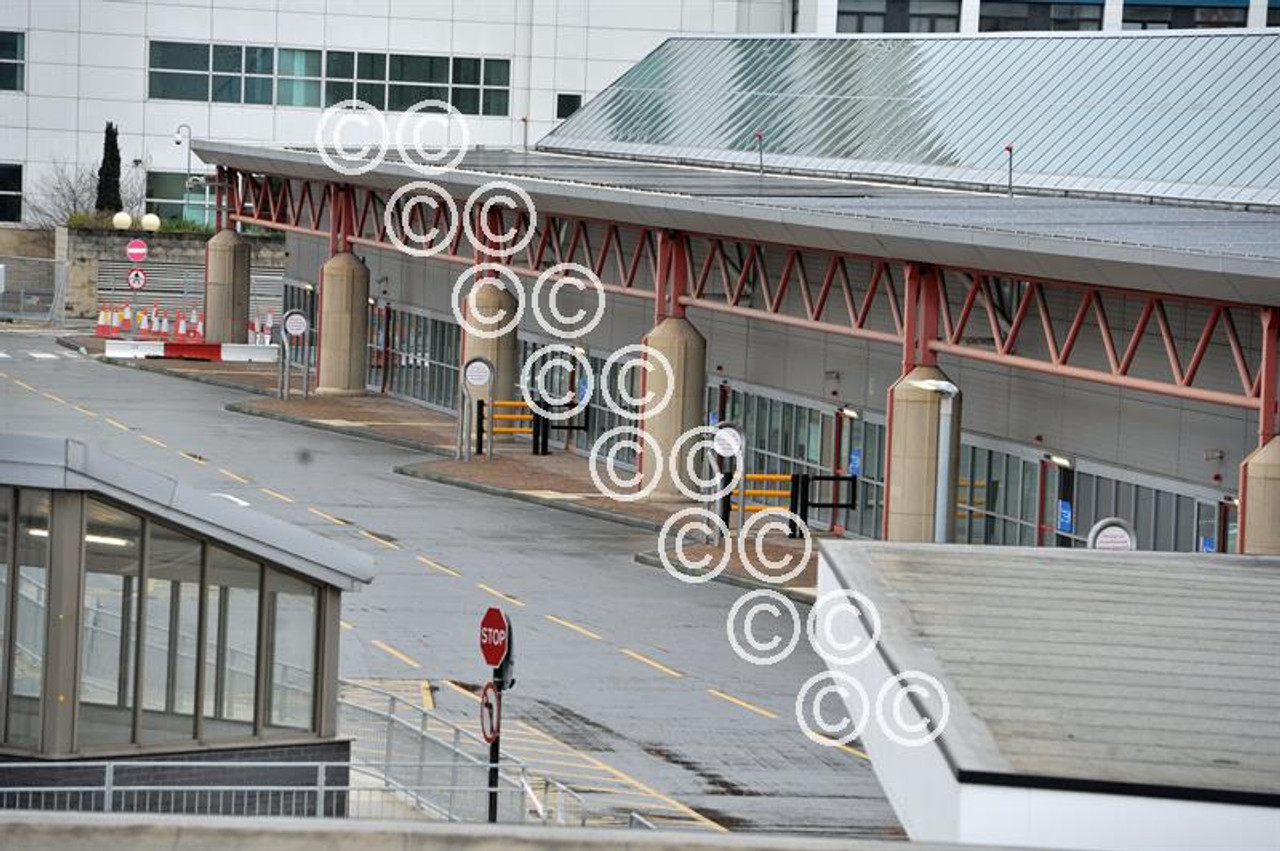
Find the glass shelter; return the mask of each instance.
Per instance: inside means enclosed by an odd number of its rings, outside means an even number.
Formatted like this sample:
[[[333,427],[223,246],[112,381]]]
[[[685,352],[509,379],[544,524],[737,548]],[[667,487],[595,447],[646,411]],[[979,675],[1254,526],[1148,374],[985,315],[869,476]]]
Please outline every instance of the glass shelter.
[[[371,580],[369,557],[268,516],[183,486],[73,440],[19,435],[0,435],[0,754],[12,757],[93,757],[306,743],[335,738],[340,594]]]

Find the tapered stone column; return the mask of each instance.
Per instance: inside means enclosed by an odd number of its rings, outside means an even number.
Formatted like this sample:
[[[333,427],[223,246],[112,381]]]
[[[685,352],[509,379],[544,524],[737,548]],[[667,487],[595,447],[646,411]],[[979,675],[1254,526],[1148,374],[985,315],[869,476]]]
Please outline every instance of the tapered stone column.
[[[348,251],[333,256],[323,265],[320,289],[317,395],[360,395],[366,393],[367,359],[369,270],[362,260]]]
[[[205,341],[217,343],[246,343],[248,339],[250,296],[251,245],[243,236],[231,229],[223,229],[208,241],[206,248],[205,305]]]
[[[914,369],[894,385],[889,394],[891,425],[889,440],[886,538],[894,541],[931,542],[937,539],[951,540],[955,514],[955,485],[959,459],[960,415],[960,397],[945,374],[939,368],[922,366]],[[938,500],[940,476],[945,477],[942,484],[946,489],[941,527],[939,531]]]
[[[670,362],[675,383],[669,403],[662,409],[653,413],[646,409],[643,424],[644,430],[656,440],[663,453],[663,459],[651,459],[646,455],[640,460],[646,482],[652,474],[651,463],[665,462],[649,499],[658,500],[687,499],[677,488],[670,474],[670,457],[678,439],[685,431],[702,425],[705,400],[706,340],[690,321],[682,317],[665,317],[646,337],[644,344],[661,353]],[[654,369],[647,371],[645,382],[645,394],[651,394],[655,403],[667,394],[668,377],[664,369],[656,365]],[[681,470],[685,469],[685,458],[679,458],[674,462]],[[698,441],[687,441],[683,453]]]
[[[468,322],[463,328],[463,362],[482,357],[494,366],[494,373],[490,385],[494,399],[521,399],[518,386],[519,374],[518,342],[517,327],[492,337],[488,332],[495,332],[510,323],[518,308],[518,302],[514,293],[506,288],[512,285],[505,277],[479,275],[473,283],[471,295],[462,302]],[[481,332],[486,332],[483,336],[472,332],[468,325]]]
[[[1243,494],[1242,506],[1243,524],[1243,552],[1247,554],[1266,555],[1280,555],[1280,437],[1272,437],[1269,441],[1249,456],[1245,461],[1242,468]]]

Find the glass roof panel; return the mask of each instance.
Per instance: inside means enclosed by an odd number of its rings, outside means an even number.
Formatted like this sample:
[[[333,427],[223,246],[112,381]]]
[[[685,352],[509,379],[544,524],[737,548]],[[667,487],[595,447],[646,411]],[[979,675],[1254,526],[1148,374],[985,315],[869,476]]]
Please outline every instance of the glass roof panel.
[[[1007,165],[1005,143],[1015,142],[1015,183],[1025,187],[1098,191],[1117,186],[1161,187],[1171,197],[1221,200],[1228,189],[1280,190],[1280,165],[1270,154],[1280,138],[1280,31],[1229,32],[1044,34],[889,37],[676,38],[668,40],[543,139],[541,149],[705,163],[755,165],[760,130],[766,165],[889,179],[925,176],[938,182],[1004,184]]]

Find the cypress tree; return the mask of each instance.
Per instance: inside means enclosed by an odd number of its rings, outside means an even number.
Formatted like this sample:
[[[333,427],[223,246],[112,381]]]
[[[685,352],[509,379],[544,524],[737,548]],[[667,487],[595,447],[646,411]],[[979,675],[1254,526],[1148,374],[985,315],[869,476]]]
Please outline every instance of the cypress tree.
[[[98,176],[95,209],[100,212],[115,213],[123,208],[120,187],[121,161],[117,129],[113,122],[107,122],[104,132],[103,154]]]

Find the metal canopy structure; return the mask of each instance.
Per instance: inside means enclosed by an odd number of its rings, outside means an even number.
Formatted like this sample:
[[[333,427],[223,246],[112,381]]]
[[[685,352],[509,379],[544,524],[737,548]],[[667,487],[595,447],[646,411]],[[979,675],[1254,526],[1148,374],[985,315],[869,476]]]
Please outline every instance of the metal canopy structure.
[[[1123,33],[1011,33],[920,37],[909,36],[679,38],[668,40],[540,142],[541,150],[801,172],[951,186],[1003,187],[1007,179],[1006,143],[1015,146],[1014,182],[1020,189],[1051,193],[1165,198],[1239,206],[1280,206],[1280,32]]]
[[[536,239],[506,262],[517,274],[534,275],[559,262],[579,262],[597,271],[607,292],[653,302],[656,318],[701,309],[900,346],[904,370],[934,363],[940,354],[1258,412],[1260,442],[1276,433],[1280,342],[1280,217],[1267,214],[1062,199],[1005,199],[895,187],[881,194],[886,203],[909,195],[918,206],[911,220],[774,208],[765,200],[811,185],[822,201],[877,193],[873,185],[767,176],[748,178],[728,172],[551,155],[480,151],[434,180],[464,210],[466,196],[496,177],[517,180],[537,204]],[[418,176],[408,165],[388,161],[353,179],[332,171],[314,150],[266,148],[234,143],[195,141],[195,151],[218,167],[219,220],[328,238],[332,252],[357,247],[397,251],[387,227],[403,229],[404,209],[385,209],[392,192]],[[428,223],[419,203],[407,215],[414,230],[457,234],[434,259],[470,266],[477,258],[443,204]],[[1004,230],[926,222],[936,211],[983,203],[1008,205]],[[1089,237],[1054,235],[1055,205],[1115,216],[1090,228]],[[1274,240],[1260,257],[1224,250],[1219,236],[1240,230]],[[1043,206],[1040,235],[1021,230],[1012,210],[1025,200]],[[1149,236],[1180,220],[1187,227],[1166,233],[1164,248],[1125,238],[1126,221]],[[527,214],[494,208],[496,232],[528,225]],[[593,177],[571,182],[563,174],[575,168]],[[614,168],[627,177],[609,184]]]

